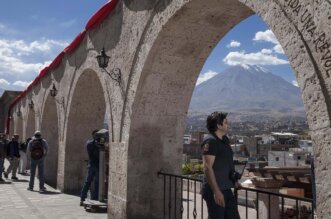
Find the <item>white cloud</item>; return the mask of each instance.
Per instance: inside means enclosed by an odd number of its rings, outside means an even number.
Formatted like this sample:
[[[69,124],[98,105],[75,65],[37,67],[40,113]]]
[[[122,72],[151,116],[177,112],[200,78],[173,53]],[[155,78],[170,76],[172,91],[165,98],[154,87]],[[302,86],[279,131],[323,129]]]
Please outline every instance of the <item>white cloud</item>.
[[[275,44],[274,48],[273,46],[273,51],[279,54],[284,54],[284,51],[282,47],[271,30],[270,29],[265,31],[260,31],[255,34],[254,41],[262,41],[269,42]]]
[[[1,88],[5,88],[9,85],[11,84],[6,80],[4,79],[0,79],[0,86]]]
[[[47,39],[39,41],[34,41],[30,43],[28,43],[22,40],[12,40],[0,39],[0,47],[6,49],[7,49],[13,52],[15,51],[15,53],[20,52],[25,54],[28,55],[35,52],[49,52],[56,47],[60,47],[62,48],[69,44],[66,42],[51,40]]]
[[[267,54],[271,54],[273,51],[270,49],[263,49],[262,48],[261,53]]]
[[[252,40],[257,41],[263,41],[270,42],[275,44],[279,44],[279,43],[273,32],[269,29],[265,31],[264,32],[260,31],[256,33],[254,39]]]
[[[71,27],[77,23],[78,22],[74,19],[73,19],[60,23],[61,28],[62,27],[67,28]]]
[[[277,44],[277,45],[273,47],[273,49],[276,53],[283,54],[284,54],[284,51],[280,44]]]
[[[46,63],[27,63],[18,58],[9,56],[4,56],[0,54],[0,72],[2,72],[10,75],[19,74],[23,74],[36,73],[38,72],[46,66]]]
[[[55,56],[52,54],[59,50],[64,48],[67,43],[48,39],[44,39],[40,41],[35,41],[28,43],[22,40],[14,40],[0,39],[0,74],[14,75],[17,74],[26,74],[24,75],[32,74],[34,75],[50,63],[50,61],[40,62],[34,62],[30,59],[36,58],[40,60],[39,56],[44,56],[48,53],[50,55]]]
[[[15,81],[13,84],[13,85],[25,88],[26,87],[32,82],[19,81]]]
[[[217,72],[210,70],[206,72],[207,73],[200,74],[196,84],[196,86],[210,79],[218,74]]]
[[[232,41],[226,46],[229,48],[233,48],[238,47],[242,44],[239,42],[234,40],[230,40]]]
[[[230,52],[223,60],[225,63],[232,66],[239,65],[246,67],[249,65],[277,65],[288,64],[287,60],[280,59],[277,57],[270,54],[266,54],[261,52],[251,53],[239,52],[235,51],[237,52]]]
[[[293,80],[292,83],[294,86],[299,87],[298,82],[295,80]]]

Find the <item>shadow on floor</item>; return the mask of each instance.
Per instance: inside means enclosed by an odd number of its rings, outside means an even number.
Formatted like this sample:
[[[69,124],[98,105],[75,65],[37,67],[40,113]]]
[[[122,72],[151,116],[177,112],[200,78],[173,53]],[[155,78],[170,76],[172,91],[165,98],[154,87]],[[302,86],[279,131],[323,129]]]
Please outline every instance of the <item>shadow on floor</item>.
[[[12,180],[12,182],[30,182],[28,180],[24,179],[20,179],[16,180]]]
[[[53,191],[43,191],[45,192],[40,192],[40,194],[45,195],[54,195],[63,194],[61,192]]]

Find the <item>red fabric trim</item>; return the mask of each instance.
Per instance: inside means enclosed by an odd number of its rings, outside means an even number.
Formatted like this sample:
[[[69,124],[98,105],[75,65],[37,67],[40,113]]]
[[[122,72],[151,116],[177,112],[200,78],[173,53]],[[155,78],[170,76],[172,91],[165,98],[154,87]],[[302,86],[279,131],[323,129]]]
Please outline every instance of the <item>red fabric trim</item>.
[[[53,70],[57,68],[60,64],[62,62],[62,58],[63,58],[65,54],[63,51],[59,54],[58,55],[49,66],[49,70]]]
[[[111,1],[107,3],[94,14],[87,23],[85,27],[85,30],[91,30],[99,26],[107,17],[113,10],[117,4],[118,2],[118,0],[111,0]]]
[[[37,80],[39,80],[49,72],[50,68],[48,67],[46,67],[40,71],[40,73],[37,78],[39,79]]]
[[[70,45],[66,47],[63,51],[65,52],[63,53],[72,53],[80,44],[84,38],[84,37],[86,33],[85,29],[84,31],[78,34],[76,38],[72,41]]]

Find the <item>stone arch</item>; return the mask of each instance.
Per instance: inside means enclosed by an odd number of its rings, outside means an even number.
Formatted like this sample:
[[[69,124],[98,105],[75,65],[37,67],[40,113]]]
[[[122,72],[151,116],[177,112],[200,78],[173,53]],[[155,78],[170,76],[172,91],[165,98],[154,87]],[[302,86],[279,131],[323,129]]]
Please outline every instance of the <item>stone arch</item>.
[[[28,112],[26,123],[25,136],[24,135],[25,139],[26,139],[33,136],[34,132],[36,131],[35,128],[36,127],[35,120],[35,113],[33,109],[29,109]]]
[[[42,137],[47,141],[48,145],[48,151],[47,155],[45,159],[45,182],[55,188],[56,188],[57,182],[58,161],[59,141],[59,136],[58,138],[59,130],[58,119],[56,102],[54,98],[48,95],[44,105],[41,122],[41,129]]]
[[[132,106],[130,133],[128,141],[127,186],[126,200],[127,206],[126,212],[128,218],[158,218],[162,213],[162,204],[163,197],[161,193],[163,180],[158,179],[156,173],[160,170],[179,174],[182,149],[182,142],[185,126],[186,115],[189,103],[200,69],[217,42],[235,25],[253,13],[259,14],[274,32],[284,49],[296,74],[302,93],[309,124],[311,130],[325,129],[326,134],[330,132],[329,103],[329,98],[326,85],[322,75],[322,68],[316,59],[311,53],[313,47],[311,39],[306,39],[286,10],[286,0],[282,4],[272,0],[262,2],[253,0],[245,2],[246,6],[238,1],[224,0],[219,1],[211,0],[204,1],[193,0],[183,3],[171,4],[166,12],[156,15],[151,24],[158,23],[150,29],[151,33],[144,36],[144,42],[150,43],[150,50],[146,49],[146,57],[142,56],[134,65],[143,67],[137,87],[135,99]],[[319,202],[328,200],[325,192],[320,193]],[[309,91],[316,92],[315,103]],[[320,209],[321,215],[329,215],[328,212],[322,213]],[[313,111],[320,107],[318,113]],[[158,19],[165,23],[159,24]],[[328,136],[324,133],[324,140]],[[316,135],[322,135],[319,131]]]
[[[97,73],[91,70],[85,70],[79,77],[74,89],[73,95],[69,106],[69,114],[65,131],[65,153],[64,186],[64,192],[72,194],[77,194],[80,192],[83,181],[86,174],[86,169],[87,165],[86,161],[88,158],[86,148],[86,141],[91,138],[91,134],[94,129],[101,129],[103,126],[106,110],[105,96],[102,85],[98,76]]]

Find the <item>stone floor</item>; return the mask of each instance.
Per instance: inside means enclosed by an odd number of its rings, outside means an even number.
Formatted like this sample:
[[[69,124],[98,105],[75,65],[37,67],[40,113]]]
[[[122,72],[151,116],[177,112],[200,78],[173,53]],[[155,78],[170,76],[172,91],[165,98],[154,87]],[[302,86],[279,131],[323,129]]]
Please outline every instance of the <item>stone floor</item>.
[[[6,182],[0,184],[0,219],[77,219],[88,219],[92,218],[103,219],[107,218],[107,213],[93,213],[85,211],[84,208],[79,206],[80,197],[63,194],[46,184],[47,192],[40,194],[38,190],[32,191],[27,191],[29,176],[17,175],[19,179],[18,181],[10,181],[11,173],[6,181]],[[38,188],[39,182],[36,177],[35,184],[35,189]]]

